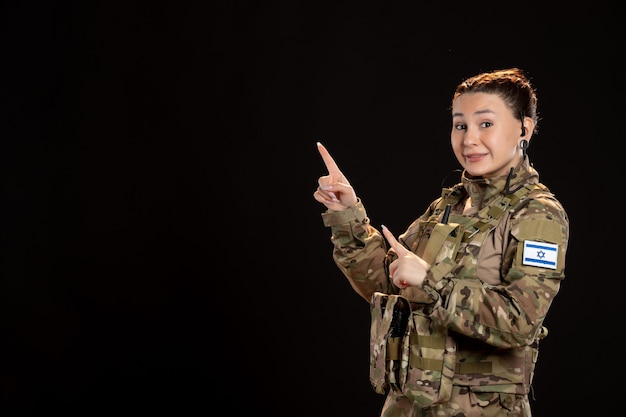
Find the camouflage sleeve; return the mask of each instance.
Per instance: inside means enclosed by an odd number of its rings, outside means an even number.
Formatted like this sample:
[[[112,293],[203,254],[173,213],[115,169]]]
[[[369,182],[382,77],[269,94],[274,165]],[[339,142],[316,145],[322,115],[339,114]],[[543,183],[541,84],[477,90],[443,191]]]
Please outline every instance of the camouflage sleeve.
[[[501,284],[489,285],[479,279],[459,279],[453,276],[435,282],[429,272],[423,287],[436,301],[431,317],[452,330],[495,346],[506,348],[529,345],[537,338],[542,328],[542,324],[564,277],[565,259],[569,236],[569,223],[566,213],[558,201],[548,197],[531,200],[529,204],[510,218],[507,227],[502,259]]]
[[[383,236],[378,230],[371,226],[362,203],[359,199],[356,205],[340,212],[328,211],[322,214],[324,225],[331,228],[331,241],[333,245],[333,258],[336,264],[346,277],[356,292],[367,301],[370,302],[374,291],[389,293],[391,285],[386,270],[384,261],[387,251]]]

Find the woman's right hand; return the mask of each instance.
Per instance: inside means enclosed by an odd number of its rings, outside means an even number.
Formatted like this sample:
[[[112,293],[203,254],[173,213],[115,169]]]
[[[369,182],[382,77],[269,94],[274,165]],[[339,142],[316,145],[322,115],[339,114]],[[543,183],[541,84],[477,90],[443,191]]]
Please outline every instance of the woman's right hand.
[[[329,174],[318,178],[318,187],[313,195],[316,200],[324,205],[329,209],[335,211],[341,211],[355,205],[358,200],[355,191],[347,179],[339,169],[337,165],[325,147],[321,143],[317,142],[317,148],[325,164]]]

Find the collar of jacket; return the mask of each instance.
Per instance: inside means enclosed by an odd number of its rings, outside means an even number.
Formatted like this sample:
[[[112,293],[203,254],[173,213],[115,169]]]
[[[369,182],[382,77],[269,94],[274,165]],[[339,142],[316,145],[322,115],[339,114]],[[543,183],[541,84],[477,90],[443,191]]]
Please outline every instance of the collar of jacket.
[[[511,174],[486,179],[478,177],[470,177],[465,170],[461,179],[463,186],[472,200],[472,206],[478,207],[479,209],[489,204],[495,198],[500,195],[505,193],[507,183],[507,179],[510,175],[509,185],[509,190],[514,190],[524,184],[535,184],[539,182],[539,174],[530,163],[527,156],[513,170]]]

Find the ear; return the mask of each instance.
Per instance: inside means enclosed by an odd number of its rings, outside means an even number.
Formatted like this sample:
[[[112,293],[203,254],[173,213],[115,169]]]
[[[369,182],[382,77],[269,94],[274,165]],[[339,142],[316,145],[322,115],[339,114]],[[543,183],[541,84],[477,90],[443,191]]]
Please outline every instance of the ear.
[[[532,136],[534,129],[535,124],[534,123],[531,117],[523,117],[522,122],[522,133],[520,136],[524,139],[526,139],[529,143]]]

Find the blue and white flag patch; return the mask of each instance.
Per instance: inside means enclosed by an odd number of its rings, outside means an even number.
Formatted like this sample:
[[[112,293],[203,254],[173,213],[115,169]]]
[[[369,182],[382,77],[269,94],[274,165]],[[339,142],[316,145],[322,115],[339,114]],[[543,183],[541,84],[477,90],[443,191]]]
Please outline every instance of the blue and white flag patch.
[[[524,241],[523,260],[523,264],[526,265],[541,267],[545,268],[556,269],[557,265],[558,251],[558,245],[542,242],[528,240]]]

